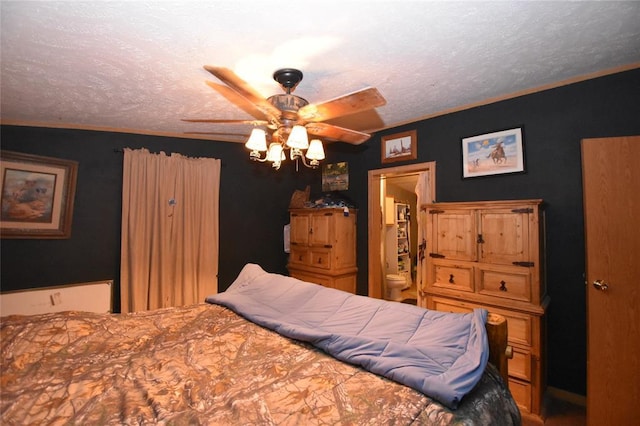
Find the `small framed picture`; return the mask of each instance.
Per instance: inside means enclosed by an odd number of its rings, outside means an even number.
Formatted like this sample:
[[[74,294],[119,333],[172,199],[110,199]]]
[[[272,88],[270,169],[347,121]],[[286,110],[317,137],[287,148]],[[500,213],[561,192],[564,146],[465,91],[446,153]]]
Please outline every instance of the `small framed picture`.
[[[348,162],[337,162],[339,163],[324,164],[322,172],[322,191],[324,192],[348,190],[349,186]]]
[[[2,238],[18,238],[61,239],[70,238],[78,162],[7,151],[1,151],[1,204],[0,221]]]
[[[381,163],[387,163],[417,159],[417,130],[413,130],[386,136],[383,136],[381,140]]]
[[[463,178],[469,178],[482,176],[524,172],[524,154],[523,145],[522,128],[515,128],[507,130],[499,131],[466,138],[462,138],[462,158]]]

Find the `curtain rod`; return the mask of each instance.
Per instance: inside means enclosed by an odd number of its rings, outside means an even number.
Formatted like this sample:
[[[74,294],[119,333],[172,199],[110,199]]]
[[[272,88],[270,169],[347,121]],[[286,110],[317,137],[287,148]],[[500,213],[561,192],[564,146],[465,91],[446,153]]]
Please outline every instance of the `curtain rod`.
[[[115,153],[119,153],[123,154],[124,153],[124,149],[113,148],[113,152]],[[226,167],[226,163],[221,160],[220,160],[221,162],[220,163],[221,167]],[[209,157],[202,157],[205,158],[211,158]]]

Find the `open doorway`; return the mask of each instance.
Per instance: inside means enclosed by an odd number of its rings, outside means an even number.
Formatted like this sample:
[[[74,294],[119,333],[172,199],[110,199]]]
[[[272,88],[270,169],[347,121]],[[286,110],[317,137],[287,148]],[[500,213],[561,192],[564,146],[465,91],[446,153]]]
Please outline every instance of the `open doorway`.
[[[392,215],[398,215],[398,209],[403,209],[405,204],[408,206],[413,230],[408,235],[410,241],[412,234],[414,243],[408,248],[411,258],[411,262],[407,269],[410,275],[413,291],[417,293],[418,304],[420,296],[420,263],[416,260],[418,255],[420,242],[419,229],[419,203],[426,203],[435,200],[435,162],[422,163],[372,170],[368,174],[368,231],[369,235],[368,248],[368,296],[376,298],[383,298],[387,295],[386,280],[389,270],[389,260],[398,254],[389,251],[394,249],[387,236],[389,232],[393,233],[396,229],[390,230]],[[428,187],[426,192],[432,195],[429,200],[417,200],[415,189],[422,175],[422,182],[427,182]]]

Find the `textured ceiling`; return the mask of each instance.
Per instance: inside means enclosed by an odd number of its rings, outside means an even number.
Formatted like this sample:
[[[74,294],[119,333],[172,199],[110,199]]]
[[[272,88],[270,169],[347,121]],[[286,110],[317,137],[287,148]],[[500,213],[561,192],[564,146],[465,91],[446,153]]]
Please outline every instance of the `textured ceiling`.
[[[249,119],[253,118],[204,83],[218,80],[202,68],[204,64],[231,68],[266,97],[282,91],[271,77],[274,70],[285,67],[301,68],[305,77],[294,93],[312,102],[320,102],[370,86],[378,88],[388,103],[369,113],[347,116],[337,124],[367,131],[375,131],[493,99],[584,76],[637,66],[640,61],[640,2],[513,2],[343,1],[243,1],[171,2],[151,1],[35,2],[1,1],[1,118],[3,123],[111,130],[190,137],[186,132],[247,133],[246,126],[185,123],[181,118]],[[214,136],[218,140],[244,141],[240,138]]]

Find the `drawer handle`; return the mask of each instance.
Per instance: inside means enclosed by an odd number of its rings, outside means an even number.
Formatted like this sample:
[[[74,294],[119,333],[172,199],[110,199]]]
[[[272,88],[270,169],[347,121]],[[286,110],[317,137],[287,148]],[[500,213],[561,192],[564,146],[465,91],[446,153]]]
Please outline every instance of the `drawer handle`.
[[[449,281],[448,279],[449,283],[453,284],[455,283],[454,279],[454,275],[452,274],[450,274]]]
[[[506,293],[507,289],[506,286],[506,282],[503,280],[501,281],[500,282],[500,291],[505,291]]]

